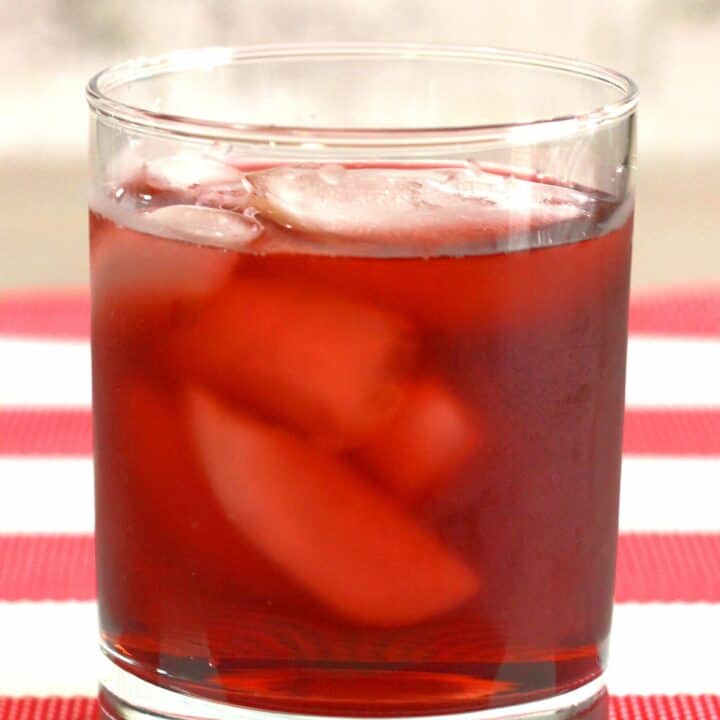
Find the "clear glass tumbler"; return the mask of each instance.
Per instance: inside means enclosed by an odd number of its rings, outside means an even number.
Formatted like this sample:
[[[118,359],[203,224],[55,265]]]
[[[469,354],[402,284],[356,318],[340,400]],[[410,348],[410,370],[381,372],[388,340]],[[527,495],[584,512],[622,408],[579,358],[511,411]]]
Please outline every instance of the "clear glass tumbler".
[[[466,47],[341,44],[193,50],[129,62],[103,71],[90,81],[92,183],[90,204],[98,592],[103,660],[101,700],[105,712],[125,718],[154,715],[213,720],[289,715],[394,717],[469,713],[475,718],[599,716],[606,706],[603,685],[613,600],[632,225],[635,85],[616,72],[573,60],[518,52]]]

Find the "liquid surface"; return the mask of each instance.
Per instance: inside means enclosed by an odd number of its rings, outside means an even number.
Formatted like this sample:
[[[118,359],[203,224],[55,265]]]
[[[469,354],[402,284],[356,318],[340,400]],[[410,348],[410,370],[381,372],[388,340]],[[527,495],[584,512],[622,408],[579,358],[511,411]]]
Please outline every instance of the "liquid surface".
[[[109,196],[96,199],[91,217],[91,243],[99,602],[105,650],[129,672],[166,687],[240,705],[305,713],[367,715],[442,713],[525,702],[579,686],[602,672],[612,605],[622,422],[631,221],[599,195],[484,168],[240,168],[208,160],[203,169],[178,158],[137,169]]]

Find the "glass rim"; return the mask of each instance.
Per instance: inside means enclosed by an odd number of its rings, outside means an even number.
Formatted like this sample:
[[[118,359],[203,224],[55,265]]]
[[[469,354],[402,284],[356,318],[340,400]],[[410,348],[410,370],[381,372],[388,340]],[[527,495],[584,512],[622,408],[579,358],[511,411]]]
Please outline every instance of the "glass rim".
[[[178,50],[150,57],[141,56],[103,69],[91,77],[86,86],[86,97],[91,110],[108,121],[154,135],[310,149],[324,147],[385,147],[424,148],[495,143],[524,144],[564,138],[595,130],[600,126],[621,120],[632,114],[638,102],[639,91],[634,81],[626,75],[598,64],[556,55],[491,47],[453,44],[349,42],[335,43],[300,42],[280,44],[261,44],[238,47],[217,46]],[[227,122],[157,111],[117,100],[110,96],[111,91],[131,82],[162,75],[261,60],[379,58],[392,59],[463,60],[544,69],[610,85],[621,93],[617,100],[584,112],[514,122],[433,127],[337,127]]]

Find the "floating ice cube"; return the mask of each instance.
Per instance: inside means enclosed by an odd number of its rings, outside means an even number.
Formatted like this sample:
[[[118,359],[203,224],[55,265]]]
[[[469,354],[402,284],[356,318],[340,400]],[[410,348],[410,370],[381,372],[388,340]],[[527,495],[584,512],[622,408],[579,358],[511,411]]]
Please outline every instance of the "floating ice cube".
[[[287,227],[315,234],[381,242],[390,240],[435,246],[467,241],[501,237],[509,233],[536,229],[549,223],[581,217],[588,199],[586,195],[562,186],[546,184],[474,167],[428,168],[344,168],[337,166],[295,166],[274,168],[248,174],[247,179],[254,191],[253,204],[260,213]]]
[[[140,177],[144,170],[145,162],[142,156],[135,148],[127,147],[113,155],[109,163],[107,171],[107,176],[110,182],[111,188],[121,189],[126,187],[133,181]]]
[[[237,168],[211,156],[186,152],[147,161],[145,165],[145,176],[149,185],[156,188],[180,190],[200,186],[230,183],[241,181],[244,174]]]
[[[144,231],[173,238],[234,249],[241,248],[256,239],[262,232],[262,226],[251,216],[217,208],[191,205],[172,205],[141,213],[138,225],[142,223]]]

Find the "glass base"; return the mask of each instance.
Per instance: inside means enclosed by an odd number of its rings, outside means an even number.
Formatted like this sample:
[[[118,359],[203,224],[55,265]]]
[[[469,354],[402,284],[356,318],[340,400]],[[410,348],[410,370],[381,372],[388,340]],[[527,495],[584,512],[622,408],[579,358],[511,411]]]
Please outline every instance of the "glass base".
[[[337,720],[331,716],[327,716],[259,710],[204,699],[165,689],[142,680],[115,665],[108,658],[103,658],[99,699],[103,720],[153,720],[166,718],[176,720]],[[535,720],[606,720],[608,716],[608,701],[604,678],[601,676],[576,689],[538,701],[489,709],[443,715],[422,715],[423,720],[504,720],[531,718]],[[399,720],[396,716],[384,720]],[[373,720],[381,720],[372,715]]]

